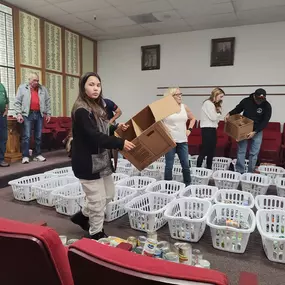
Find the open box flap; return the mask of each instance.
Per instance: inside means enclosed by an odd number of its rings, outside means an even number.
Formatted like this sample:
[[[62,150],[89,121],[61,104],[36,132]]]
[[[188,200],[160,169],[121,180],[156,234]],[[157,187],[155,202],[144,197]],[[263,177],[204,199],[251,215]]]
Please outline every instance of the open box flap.
[[[154,102],[149,105],[150,108],[152,112],[156,122],[160,121],[171,115],[180,111],[180,107],[172,95],[168,95],[170,96],[166,96],[161,99]]]

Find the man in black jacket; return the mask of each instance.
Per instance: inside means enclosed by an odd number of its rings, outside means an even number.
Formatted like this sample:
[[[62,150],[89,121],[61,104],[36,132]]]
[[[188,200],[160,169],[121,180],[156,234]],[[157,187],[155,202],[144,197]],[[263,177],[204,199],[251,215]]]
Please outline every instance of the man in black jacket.
[[[238,142],[238,149],[237,158],[236,171],[240,173],[244,173],[245,165],[245,158],[247,150],[248,140],[251,140],[251,144],[249,154],[249,159],[248,172],[254,172],[256,164],[262,141],[262,131],[267,125],[271,117],[272,111],[271,105],[266,99],[266,91],[260,88],[248,97],[244,99],[231,111],[226,115],[225,120],[226,122],[230,115],[238,114],[243,112],[243,116],[244,116],[254,121],[254,125],[253,132],[248,133],[247,140],[242,141]]]

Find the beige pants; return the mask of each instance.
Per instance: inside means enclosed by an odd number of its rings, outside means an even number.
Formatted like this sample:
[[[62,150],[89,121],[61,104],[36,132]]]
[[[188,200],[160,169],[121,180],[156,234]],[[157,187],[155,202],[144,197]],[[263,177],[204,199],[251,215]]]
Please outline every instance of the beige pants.
[[[97,180],[80,180],[81,184],[86,195],[84,206],[81,212],[87,217],[89,217],[89,222],[90,226],[89,230],[89,234],[93,235],[103,230],[104,217],[104,213],[105,207],[113,198],[115,193],[115,188],[112,176],[111,175]]]

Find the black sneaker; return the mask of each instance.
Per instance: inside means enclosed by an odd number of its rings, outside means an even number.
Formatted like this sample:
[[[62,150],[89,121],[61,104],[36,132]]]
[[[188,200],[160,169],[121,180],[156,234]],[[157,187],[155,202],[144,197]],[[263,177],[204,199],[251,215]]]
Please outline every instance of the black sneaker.
[[[89,231],[89,218],[83,215],[82,211],[79,211],[70,218],[73,223],[79,225],[83,230],[88,231]]]
[[[98,240],[102,238],[106,238],[109,236],[105,234],[104,229],[102,229],[102,231],[97,233],[93,235],[90,235],[89,238],[94,240]]]

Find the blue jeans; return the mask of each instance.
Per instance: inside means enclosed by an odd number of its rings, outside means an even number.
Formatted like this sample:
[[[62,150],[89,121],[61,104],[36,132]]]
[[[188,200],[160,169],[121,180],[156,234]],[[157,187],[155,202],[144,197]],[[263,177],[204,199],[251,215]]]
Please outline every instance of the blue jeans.
[[[39,112],[31,111],[28,117],[24,116],[23,115],[24,121],[23,125],[22,146],[22,153],[23,157],[29,157],[29,150],[30,144],[31,130],[32,126],[34,126],[34,130],[35,146],[34,155],[37,156],[41,154],[41,138],[42,132],[43,118]]]
[[[258,132],[251,140],[251,144],[249,154],[249,159],[248,172],[253,173],[255,169],[257,161],[258,156],[262,142],[262,132]],[[248,140],[243,140],[238,143],[238,149],[237,158],[236,171],[242,174],[244,173],[245,169],[245,162],[246,154],[247,150]]]
[[[0,112],[0,163],[4,161],[5,154],[6,150],[6,145],[8,137],[7,119],[7,116],[3,117],[3,113]]]
[[[165,167],[165,172],[164,179],[167,180],[172,180],[172,172],[174,163],[175,153],[177,153],[182,167],[183,179],[183,180],[187,187],[191,182],[190,170],[189,163],[189,158],[188,145],[185,141],[185,143],[177,143],[176,147],[171,150],[167,153],[166,152],[165,159],[166,164]]]

